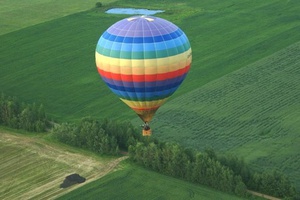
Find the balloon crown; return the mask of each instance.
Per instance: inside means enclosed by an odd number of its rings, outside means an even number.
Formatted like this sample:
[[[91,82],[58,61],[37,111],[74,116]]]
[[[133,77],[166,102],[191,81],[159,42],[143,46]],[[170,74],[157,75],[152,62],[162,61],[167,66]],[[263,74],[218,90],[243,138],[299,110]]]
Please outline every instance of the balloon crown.
[[[133,21],[140,18],[144,19],[150,22],[154,21],[154,18],[152,18],[146,15],[141,15],[143,16],[138,16],[127,18],[128,21]]]

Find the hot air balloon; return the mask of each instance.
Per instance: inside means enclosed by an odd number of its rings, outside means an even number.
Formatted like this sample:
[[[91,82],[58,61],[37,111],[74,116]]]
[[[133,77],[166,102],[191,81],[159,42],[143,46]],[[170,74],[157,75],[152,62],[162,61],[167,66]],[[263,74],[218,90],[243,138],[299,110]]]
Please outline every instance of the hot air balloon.
[[[143,136],[151,135],[151,131],[149,123],[160,106],[175,92],[186,76],[190,68],[192,59],[192,53],[189,41],[184,32],[178,27],[172,23],[162,18],[151,16],[134,16],[119,21],[114,24],[105,31],[101,36],[98,41],[95,54],[96,64],[98,71],[103,80],[113,93],[114,93],[138,115],[143,121]]]

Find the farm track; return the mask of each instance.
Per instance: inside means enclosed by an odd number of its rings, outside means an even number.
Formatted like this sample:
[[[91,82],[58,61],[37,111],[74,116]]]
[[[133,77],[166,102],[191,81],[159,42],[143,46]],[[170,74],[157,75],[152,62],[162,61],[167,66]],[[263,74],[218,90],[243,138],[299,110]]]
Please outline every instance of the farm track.
[[[249,190],[247,190],[250,194],[260,197],[265,198],[263,199],[274,200],[280,200],[280,199],[275,197],[264,194]]]
[[[1,132],[0,137],[0,154],[1,160],[0,169],[1,171],[0,176],[1,180],[0,189],[0,199],[6,200],[13,199],[53,199],[68,192],[104,176],[116,168],[121,161],[127,158],[126,156],[115,159],[106,159],[102,160],[93,158],[79,153],[73,153],[67,147],[63,147],[56,145],[50,145],[43,141],[37,138],[28,137],[20,135],[13,135],[5,132]],[[86,178],[84,183],[75,185],[65,189],[60,188],[59,186],[63,181],[66,176],[73,173],[77,173]]]

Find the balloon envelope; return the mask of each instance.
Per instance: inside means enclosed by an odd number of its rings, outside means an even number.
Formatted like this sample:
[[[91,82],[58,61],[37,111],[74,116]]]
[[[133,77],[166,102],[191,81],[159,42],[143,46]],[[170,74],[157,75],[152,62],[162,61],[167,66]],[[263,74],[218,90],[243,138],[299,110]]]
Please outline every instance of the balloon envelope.
[[[172,23],[161,18],[150,16],[134,16],[117,22],[107,29],[102,35],[98,41],[95,54],[97,68],[100,75],[109,88],[125,103],[137,113],[144,122],[150,122],[157,109],[175,92],[184,79],[190,67],[192,59],[191,48],[188,39],[182,30]]]

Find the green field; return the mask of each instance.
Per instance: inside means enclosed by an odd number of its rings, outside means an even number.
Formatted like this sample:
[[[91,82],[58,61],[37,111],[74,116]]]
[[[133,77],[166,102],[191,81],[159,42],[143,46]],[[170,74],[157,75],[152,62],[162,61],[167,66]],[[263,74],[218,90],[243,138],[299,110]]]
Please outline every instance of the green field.
[[[103,31],[111,25],[125,16],[121,15],[110,15],[103,13],[106,8],[98,12],[94,10],[75,14],[49,21],[1,36],[0,57],[1,62],[0,89],[9,95],[16,95],[24,101],[43,103],[52,118],[63,121],[68,120],[75,120],[88,115],[99,118],[136,119],[135,114],[107,89],[97,73],[94,58],[94,52],[97,41]],[[300,29],[297,19],[297,8],[300,4],[295,1],[286,2],[269,0],[264,2],[256,1],[248,1],[248,3],[237,3],[240,1],[230,1],[214,3],[210,1],[193,1],[181,4],[174,2],[168,7],[161,7],[153,0],[153,6],[139,1],[119,1],[113,5],[118,5],[166,9],[166,13],[158,15],[176,23],[185,31],[191,42],[194,57],[192,68],[186,80],[176,93],[173,98],[180,96],[224,75],[271,54],[300,40],[299,33]],[[117,116],[115,110],[121,111]],[[285,15],[278,15],[282,11]],[[172,3],[166,1],[166,5]],[[292,22],[286,23],[287,19]]]
[[[0,16],[1,20],[0,27],[0,35],[4,34],[24,28],[47,21],[48,21],[65,16],[78,12],[90,9],[94,7],[97,1],[93,0],[38,0],[30,0],[30,2],[25,2],[21,0],[0,0]],[[101,1],[104,5],[114,1],[115,0],[103,0]]]
[[[157,15],[173,22],[181,28],[189,38],[193,52],[193,62],[191,70],[181,87],[157,113],[152,123],[155,137],[164,140],[180,141],[184,146],[197,148],[214,147],[219,153],[233,153],[242,157],[256,169],[279,169],[292,179],[300,192],[300,178],[299,173],[300,159],[299,155],[300,113],[300,70],[299,56],[300,26],[299,19],[300,1],[294,0],[228,0],[224,1],[214,0],[191,0],[187,1],[177,0],[154,0],[150,2],[135,0],[101,1],[105,6],[99,10],[93,9],[96,1],[62,0],[34,0],[26,4],[20,0],[11,1],[5,0],[0,2],[0,93],[18,97],[20,101],[42,103],[50,118],[56,121],[76,121],[85,116],[91,116],[97,118],[111,118],[119,120],[130,120],[138,126],[141,122],[130,109],[114,96],[101,80],[97,72],[94,59],[94,52],[98,38],[109,26],[127,16],[104,14],[105,10],[112,7],[129,7],[159,9],[167,11]],[[135,179],[139,178],[130,174],[131,167],[92,184],[111,184],[128,174]],[[20,147],[12,147],[8,145],[2,146],[1,153],[5,151],[6,159],[14,156],[9,154],[24,152]],[[18,191],[28,192],[25,185],[23,189],[16,190],[12,187],[4,187],[3,191],[10,197]],[[25,154],[34,165],[37,158],[35,154]],[[159,190],[149,182],[145,190]],[[161,177],[162,184],[172,179]],[[127,190],[137,187],[133,181]],[[26,182],[28,174],[25,173],[21,182]],[[42,168],[37,168],[37,178],[43,178],[38,172]],[[195,194],[200,194],[203,189],[195,189]],[[186,188],[185,183],[180,183],[177,187]],[[41,162],[48,166],[49,160],[45,159]],[[168,198],[165,196],[153,196],[153,198]],[[189,192],[182,192],[182,195],[189,195]],[[53,167],[54,172],[60,169]],[[13,178],[11,185],[16,184]],[[143,169],[135,169],[141,173]],[[61,165],[62,169],[69,166]]]
[[[300,137],[299,138],[300,128],[299,124],[300,120],[300,43],[300,41],[266,58],[240,69],[187,94],[171,101],[161,108],[153,122],[153,127],[158,138],[165,140],[173,139],[184,145],[202,150],[208,147],[212,147],[222,153],[232,153],[242,157],[248,162],[252,164],[258,169],[266,168],[271,169],[274,167],[287,174],[300,187],[300,175],[299,173],[300,159],[299,151]]]
[[[103,178],[86,185],[63,196],[58,200],[69,199],[81,199],[82,195],[86,199],[99,199],[108,200],[112,199],[116,200],[147,199],[173,199],[171,200],[194,199],[208,200],[215,199],[224,200],[229,199],[227,200],[243,199],[237,197],[204,187],[200,187],[197,185],[186,182],[146,170],[137,166],[125,165],[125,169],[114,172],[108,175]]]

